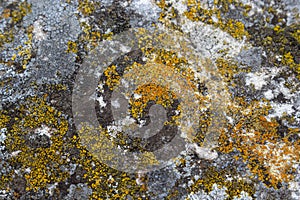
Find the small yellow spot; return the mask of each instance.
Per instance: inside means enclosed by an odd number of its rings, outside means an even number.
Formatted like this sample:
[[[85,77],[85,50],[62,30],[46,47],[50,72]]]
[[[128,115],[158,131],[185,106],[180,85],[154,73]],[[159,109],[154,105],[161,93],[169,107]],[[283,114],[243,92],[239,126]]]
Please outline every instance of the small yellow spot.
[[[69,53],[71,52],[76,54],[78,52],[78,48],[76,42],[72,41],[68,41],[68,45],[67,43],[68,47],[68,48],[66,52]]]
[[[17,55],[15,54],[14,53],[11,59],[13,61],[16,59]]]

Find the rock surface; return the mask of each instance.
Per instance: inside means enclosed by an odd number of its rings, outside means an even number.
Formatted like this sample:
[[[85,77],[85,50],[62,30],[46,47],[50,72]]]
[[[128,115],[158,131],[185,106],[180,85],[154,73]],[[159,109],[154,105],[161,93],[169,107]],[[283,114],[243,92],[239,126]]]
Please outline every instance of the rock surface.
[[[280,1],[276,0],[204,0],[50,0],[5,0],[0,3],[0,199],[202,199],[276,199],[281,200],[300,199],[300,38],[300,3],[295,0]],[[89,119],[91,113],[84,110],[88,104],[95,109],[95,118]],[[78,124],[77,119],[83,116],[88,125]],[[90,88],[92,77],[97,79],[97,86]],[[100,126],[93,126],[93,119]],[[117,90],[122,96],[115,95]]]

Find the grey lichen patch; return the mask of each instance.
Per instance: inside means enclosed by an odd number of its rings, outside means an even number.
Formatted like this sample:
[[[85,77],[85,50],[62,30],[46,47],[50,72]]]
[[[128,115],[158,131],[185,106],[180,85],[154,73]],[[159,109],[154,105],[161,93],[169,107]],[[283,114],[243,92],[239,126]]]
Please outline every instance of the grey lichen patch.
[[[152,25],[156,23],[159,17],[161,10],[157,5],[156,7],[155,1],[147,1],[139,0],[135,0],[130,3],[124,3],[124,5],[129,11],[130,12],[134,13],[134,17],[131,17],[130,23],[132,27],[147,27],[151,28]]]
[[[20,7],[24,4],[31,6],[29,12],[16,22],[21,25],[13,24],[11,28],[14,32],[15,39],[5,45],[5,49],[1,50],[1,57],[3,62],[3,66],[6,72],[1,78],[3,85],[0,91],[3,101],[8,100],[19,99],[27,95],[39,93],[31,85],[35,83],[41,84],[56,83],[61,83],[67,77],[71,77],[75,69],[75,56],[65,52],[68,41],[76,38],[80,31],[79,27],[79,23],[76,19],[74,12],[75,8],[67,4],[53,4],[52,1],[27,1],[29,2],[20,3]],[[19,7],[15,3],[8,6],[9,8],[13,5]],[[21,88],[30,88],[25,90]]]
[[[87,184],[80,183],[76,185],[72,184],[72,186],[71,184],[68,190],[69,191],[68,195],[64,198],[65,200],[82,199],[88,199],[91,194],[92,194],[92,190],[87,186]]]

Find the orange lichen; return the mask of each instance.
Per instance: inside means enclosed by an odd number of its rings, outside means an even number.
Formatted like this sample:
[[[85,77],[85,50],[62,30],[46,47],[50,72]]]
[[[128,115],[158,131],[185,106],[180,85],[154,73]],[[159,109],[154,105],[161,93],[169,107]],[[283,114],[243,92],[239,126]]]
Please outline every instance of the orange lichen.
[[[267,104],[263,105],[258,101],[253,101],[250,103],[245,102],[242,98],[237,98],[234,105],[230,106],[231,114],[236,119],[236,123],[227,125],[226,130],[221,135],[219,139],[219,151],[226,153],[236,150],[240,152],[240,157],[249,165],[247,165],[252,172],[258,176],[258,179],[264,182],[269,186],[276,188],[279,182],[291,180],[293,177],[290,173],[294,164],[298,162],[300,158],[300,154],[299,153],[300,147],[298,143],[290,143],[286,137],[282,138],[278,135],[278,129],[279,124],[274,120],[268,121],[265,116],[267,115],[270,108]]]
[[[3,18],[9,18],[11,14],[11,10],[9,9],[4,9],[2,15]]]
[[[146,85],[138,87],[135,91],[135,94],[140,95],[140,98],[134,99],[133,97],[130,102],[132,108],[131,111],[133,117],[138,118],[140,114],[146,108],[148,101],[152,101],[165,107],[170,107],[172,104],[174,99],[176,99],[176,96],[163,87],[152,83]]]

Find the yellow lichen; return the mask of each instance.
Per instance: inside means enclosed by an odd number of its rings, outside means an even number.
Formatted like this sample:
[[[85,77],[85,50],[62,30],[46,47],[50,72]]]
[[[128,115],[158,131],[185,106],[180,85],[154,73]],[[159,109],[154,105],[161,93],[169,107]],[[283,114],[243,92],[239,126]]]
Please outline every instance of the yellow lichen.
[[[11,17],[12,19],[12,26],[16,23],[21,21],[23,18],[25,16],[31,11],[30,6],[31,5],[26,2],[22,2],[15,10],[8,9],[4,9],[1,16],[0,15],[0,19],[4,18],[8,18]],[[0,33],[0,47],[2,47],[4,43],[9,43],[13,41],[14,37],[13,32],[14,34],[14,28],[9,28],[11,29],[6,30],[5,29],[3,33]]]
[[[80,35],[78,40],[77,45],[79,44],[83,45],[83,49],[87,51],[89,51],[93,49],[99,45],[99,41],[100,42],[103,40],[109,40],[112,38],[113,34],[113,32],[109,31],[111,32],[102,33],[95,27],[89,24],[91,23],[87,22],[81,22],[80,25],[82,29],[83,33]]]
[[[232,36],[235,38],[239,39],[243,39],[244,36],[248,36],[248,32],[246,31],[243,23],[242,22],[230,19],[225,23],[219,24],[219,27],[230,34]]]
[[[299,161],[300,157],[299,151],[300,146],[296,143],[292,144],[289,142],[287,137],[281,138],[278,134],[277,127],[280,125],[274,120],[268,121],[265,116],[267,115],[271,107],[267,104],[263,105],[258,101],[253,101],[249,103],[245,102],[242,98],[237,98],[230,108],[232,116],[237,120],[235,124],[228,124],[226,130],[230,130],[230,132],[224,130],[219,139],[219,149],[221,152],[228,153],[236,150],[240,152],[240,156],[247,164],[252,173],[257,175],[258,179],[270,186],[277,188],[277,186],[280,182],[292,180],[293,176],[289,173],[293,168],[293,164]]]
[[[68,53],[70,53],[71,52],[76,54],[78,52],[78,48],[76,42],[72,41],[68,41],[68,45],[67,43],[68,47],[66,51]]]
[[[101,199],[105,198],[114,199],[125,199],[128,195],[133,196],[139,199],[146,189],[144,185],[137,185],[135,178],[124,172],[119,171],[115,169],[109,167],[103,163],[99,162],[99,155],[92,154],[92,151],[87,151],[87,149],[79,143],[79,138],[75,137],[77,138],[71,140],[73,141],[67,145],[72,146],[76,146],[77,149],[79,149],[79,154],[76,159],[76,163],[80,164],[85,172],[83,177],[87,182],[89,186],[93,189],[93,192],[89,199]],[[117,159],[113,156],[115,152],[111,152],[116,145],[110,141],[105,143],[104,137],[109,137],[108,133],[105,129],[101,128],[97,129],[100,133],[95,135],[90,132],[95,129],[84,125],[80,132],[81,142],[90,144],[93,143],[93,144],[89,146],[93,149],[93,153],[98,150],[101,158],[105,160],[109,160],[117,163],[122,161]],[[146,153],[144,155],[145,161],[144,159],[145,164],[155,161],[152,154]]]
[[[2,32],[4,33],[0,33],[0,47],[2,47],[5,43],[9,43],[13,41],[14,37],[13,32],[13,30],[10,30],[6,31]]]
[[[235,197],[239,197],[242,191],[247,192],[250,196],[254,194],[254,187],[253,183],[250,182],[245,180],[245,178],[242,178],[241,175],[237,174],[236,170],[233,169],[229,170],[218,170],[214,167],[207,167],[209,168],[203,170],[202,174],[203,174],[201,178],[196,181],[195,182],[189,189],[191,193],[195,193],[199,191],[201,189],[208,193],[212,191],[214,183],[215,185],[216,183],[218,187],[225,187],[226,189],[225,191],[228,195],[227,199],[232,199]]]
[[[177,17],[177,13],[175,11],[174,7],[169,7],[169,3],[166,2],[166,0],[159,0],[161,1],[156,1],[157,6],[162,10],[158,19],[158,21],[162,22],[164,24],[169,27],[173,28],[174,29],[181,29],[171,20],[175,20]]]
[[[28,40],[24,42],[24,45],[20,45],[14,49],[18,51],[18,52],[12,56],[11,60],[16,62],[16,59],[20,60],[20,63],[23,69],[25,70],[27,67],[27,65],[30,61],[32,57],[32,36],[33,26],[29,26],[27,29],[27,32]]]
[[[298,63],[295,63],[294,58],[290,52],[289,52],[285,54],[284,55],[281,62],[282,62],[283,65],[287,65],[288,66],[298,74],[298,79],[300,79],[300,63],[296,64]]]
[[[296,39],[299,44],[300,42],[300,31],[298,28],[293,34],[292,32],[292,36]]]
[[[11,14],[12,20],[16,23],[20,22],[27,14],[31,12],[31,5],[25,1],[26,2],[21,2],[18,7],[18,9],[12,11]]]
[[[120,80],[120,76],[116,70],[117,66],[115,65],[113,65],[109,67],[104,71],[104,75],[106,76],[106,83],[110,90],[113,90],[118,84],[119,86]]]
[[[84,15],[87,16],[91,15],[95,10],[96,3],[94,1],[86,0],[78,0],[79,4],[78,10]]]
[[[15,112],[20,113],[13,119],[9,119],[5,113],[0,115],[1,125],[6,126],[7,123],[12,122],[12,127],[8,129],[7,139],[5,140],[5,144],[9,152],[14,155],[9,159],[10,165],[20,164],[19,173],[23,173],[26,180],[26,191],[37,191],[40,189],[47,189],[48,184],[64,181],[71,176],[69,171],[65,171],[60,166],[68,166],[68,162],[76,163],[81,169],[83,173],[81,178],[86,181],[89,187],[93,189],[90,199],[101,199],[105,198],[114,199],[124,199],[129,195],[133,197],[140,198],[145,195],[146,185],[137,185],[135,178],[123,172],[113,169],[102,163],[95,157],[81,144],[80,139],[83,136],[78,137],[75,135],[69,138],[65,137],[68,129],[68,121],[63,117],[61,112],[50,106],[42,99],[34,97],[26,100]],[[28,139],[32,134],[40,128],[46,128],[50,131],[51,137],[51,143],[49,147],[35,147],[28,144]],[[7,189],[9,183],[15,175],[13,172],[1,177],[0,189]],[[153,155],[146,153],[144,162],[153,162]],[[76,154],[70,154],[67,149],[77,152]],[[95,139],[100,138],[95,135]],[[105,132],[104,137],[108,136]],[[60,192],[55,189],[54,192]]]
[[[6,113],[5,115],[5,111],[0,110],[0,129],[5,128],[6,128],[6,124],[9,122],[10,118],[9,115],[8,117]]]
[[[237,39],[242,39],[249,36],[249,34],[245,29],[244,24],[240,21],[239,21],[232,19],[222,18],[221,15],[222,12],[228,12],[229,5],[231,4],[235,4],[244,9],[246,14],[248,10],[249,12],[249,6],[243,5],[243,4],[232,1],[214,1],[214,8],[210,9],[206,9],[201,6],[201,2],[196,0],[188,0],[186,3],[187,7],[188,5],[188,10],[184,13],[187,18],[193,21],[199,21],[214,25],[214,26],[219,28],[227,32],[232,36]],[[218,7],[222,8],[220,9],[216,8]],[[214,19],[212,18],[215,17]]]
[[[61,154],[63,147],[63,137],[66,133],[68,129],[68,122],[60,116],[59,112],[52,107],[46,104],[46,102],[42,99],[32,98],[27,100],[27,104],[22,104],[18,110],[19,115],[13,119],[13,125],[8,130],[7,139],[5,140],[5,144],[9,152],[13,154],[9,161],[11,164],[16,163],[21,164],[20,172],[24,173],[27,181],[26,189],[36,191],[40,188],[45,188],[47,184],[65,180],[69,176],[69,172],[64,172],[58,167],[68,162],[64,159],[62,159]],[[27,144],[31,134],[42,128],[47,128],[47,130],[51,136],[51,143],[50,147],[34,147]]]

